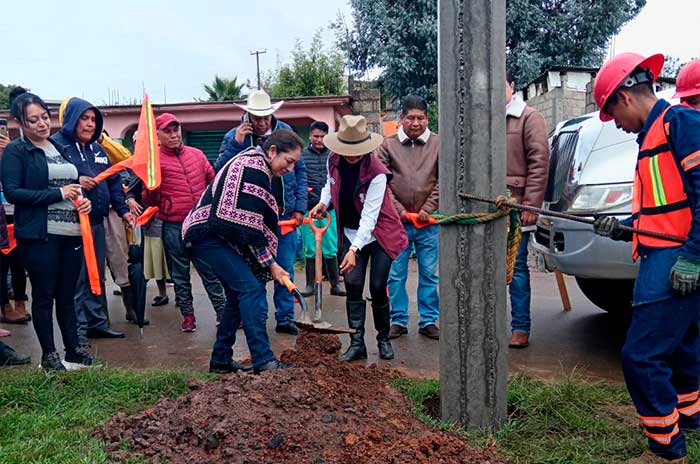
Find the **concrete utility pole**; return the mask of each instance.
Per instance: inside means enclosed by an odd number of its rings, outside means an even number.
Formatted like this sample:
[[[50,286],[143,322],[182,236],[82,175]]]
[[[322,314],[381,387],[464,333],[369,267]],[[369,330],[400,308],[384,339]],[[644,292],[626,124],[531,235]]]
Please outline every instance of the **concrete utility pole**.
[[[473,192],[494,198],[505,191],[505,0],[439,0],[439,92],[440,114],[440,210],[444,214],[463,212],[487,212],[489,207],[460,199],[459,192]],[[498,427],[505,421],[507,409],[507,327],[505,269],[506,224],[503,219],[480,226],[460,226],[440,227],[440,284],[441,318],[440,355],[441,411],[443,421],[455,422],[465,427]]]
[[[257,50],[249,53],[252,55],[256,55],[257,79],[257,87],[259,91],[261,88],[261,80],[260,67],[259,56],[266,53],[266,50],[259,51]]]

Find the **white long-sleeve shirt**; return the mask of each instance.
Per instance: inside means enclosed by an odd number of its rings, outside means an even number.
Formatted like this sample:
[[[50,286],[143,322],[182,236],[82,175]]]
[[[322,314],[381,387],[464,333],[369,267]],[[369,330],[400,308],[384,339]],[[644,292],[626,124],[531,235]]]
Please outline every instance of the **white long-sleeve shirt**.
[[[373,231],[376,225],[384,197],[387,186],[387,178],[385,174],[378,174],[371,181],[364,199],[358,229],[352,229],[345,227],[343,231],[345,236],[350,240],[352,246],[359,250],[376,240]],[[331,201],[331,178],[328,174],[326,183],[321,193],[320,201],[324,206],[328,206]],[[342,205],[341,208],[354,207],[354,205]]]

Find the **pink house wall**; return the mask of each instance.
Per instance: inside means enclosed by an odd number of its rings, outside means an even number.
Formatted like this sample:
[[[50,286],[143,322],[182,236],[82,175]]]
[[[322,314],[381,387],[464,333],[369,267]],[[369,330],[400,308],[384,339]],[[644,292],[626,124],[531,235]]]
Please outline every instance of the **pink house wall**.
[[[238,125],[244,112],[231,102],[200,102],[198,103],[188,103],[153,105],[155,115],[165,112],[173,113],[180,121],[185,131],[204,130],[227,130]],[[285,104],[275,113],[276,117],[294,126],[310,124],[314,120],[326,122],[332,130],[335,130],[341,117],[352,112],[350,107],[351,97],[347,96],[334,96],[330,97],[313,97],[293,98],[285,100]],[[132,135],[137,125],[141,106],[115,106],[113,107],[100,107],[105,119],[105,128],[113,138],[123,139]],[[52,125],[53,129],[58,129],[57,109],[52,109]],[[10,128],[14,137],[17,133],[17,127],[14,121],[10,121]],[[0,118],[10,119],[7,111],[0,111]]]

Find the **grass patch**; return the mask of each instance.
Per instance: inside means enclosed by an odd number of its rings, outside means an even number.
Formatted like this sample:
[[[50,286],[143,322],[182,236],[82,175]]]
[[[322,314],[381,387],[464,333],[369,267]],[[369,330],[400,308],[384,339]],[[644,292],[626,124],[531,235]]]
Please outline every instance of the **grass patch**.
[[[107,462],[108,456],[102,451],[100,443],[91,436],[91,431],[119,411],[130,413],[141,411],[164,397],[178,396],[187,392],[187,381],[195,376],[202,378],[203,374],[194,374],[189,372],[156,370],[138,371],[102,369],[90,369],[66,374],[47,376],[37,369],[3,369],[0,385],[0,462],[4,464],[95,463]]]
[[[540,464],[601,463],[619,462],[641,454],[647,442],[637,425],[634,408],[624,386],[603,383],[589,384],[573,377],[554,383],[544,383],[521,376],[515,376],[510,379],[508,396],[509,410],[509,421],[496,433],[485,431],[465,431],[455,427],[450,427],[428,414],[428,409],[439,396],[439,384],[438,380],[395,379],[392,384],[412,401],[415,413],[419,419],[433,426],[460,434],[472,445],[482,447],[493,441],[498,450],[514,464],[536,463]],[[689,462],[700,462],[700,434],[693,433],[688,438]]]

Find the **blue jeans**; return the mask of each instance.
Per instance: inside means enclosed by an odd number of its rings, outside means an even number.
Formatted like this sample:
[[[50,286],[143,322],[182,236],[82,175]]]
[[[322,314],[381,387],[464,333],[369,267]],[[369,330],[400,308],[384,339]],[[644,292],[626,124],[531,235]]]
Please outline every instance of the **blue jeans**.
[[[82,344],[87,344],[87,339],[86,334],[88,330],[102,329],[103,330],[109,329],[109,323],[107,315],[107,305],[105,293],[105,271],[106,249],[106,238],[104,225],[102,223],[91,226],[102,291],[101,295],[94,295],[91,290],[85,260],[83,255],[82,263],[75,291],[74,301],[77,324],[77,332]]]
[[[236,340],[236,331],[241,321],[253,363],[256,368],[274,359],[266,329],[268,307],[267,302],[265,284],[257,280],[245,261],[234,249],[219,239],[210,238],[194,244],[193,253],[198,259],[207,263],[214,269],[225,291],[227,302],[221,313],[221,318],[211,356],[211,362],[217,364],[229,364],[232,360],[232,348]]]
[[[190,281],[190,262],[192,262],[201,278],[205,289],[214,308],[217,313],[221,312],[226,303],[224,292],[214,270],[211,265],[188,252],[181,237],[182,233],[182,222],[163,221],[162,230],[162,241],[170,274],[174,283],[176,304],[183,315],[194,312],[192,289]]]
[[[391,306],[391,324],[407,327],[409,320],[409,300],[406,288],[409,258],[413,245],[417,256],[419,274],[417,296],[420,328],[436,323],[439,316],[439,303],[438,286],[439,282],[437,271],[439,248],[439,226],[431,226],[420,229],[416,229],[412,224],[404,224],[409,241],[408,245],[392,264],[388,282]]]
[[[300,228],[297,228],[294,232],[296,236],[296,243],[295,260],[299,262],[304,262],[304,256],[303,239],[302,234]]]
[[[531,296],[530,277],[528,265],[528,247],[530,232],[523,232],[519,249],[514,268],[514,274],[509,289],[510,295],[512,320],[511,322],[512,332],[530,333],[531,323],[530,310]]]
[[[278,247],[276,261],[280,266],[290,274],[290,279],[294,281],[294,266],[297,241],[297,237],[296,233],[289,233],[285,235],[281,235],[278,230]],[[290,323],[294,318],[294,298],[290,292],[283,286],[275,281],[274,286],[275,317],[277,324],[281,325]]]

